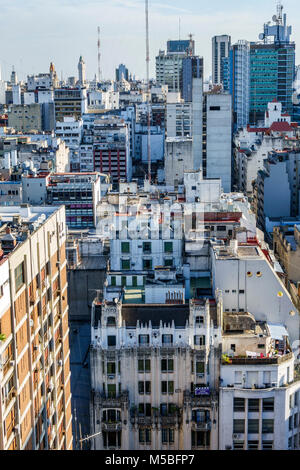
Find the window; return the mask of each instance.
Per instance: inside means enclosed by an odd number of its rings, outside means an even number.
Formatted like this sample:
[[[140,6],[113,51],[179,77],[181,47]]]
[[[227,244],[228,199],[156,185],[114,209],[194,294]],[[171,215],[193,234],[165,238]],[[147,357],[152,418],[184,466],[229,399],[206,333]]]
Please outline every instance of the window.
[[[162,359],[161,362],[161,372],[174,372],[174,363],[173,359]]]
[[[248,412],[258,412],[259,410],[259,399],[249,399],[248,402]]]
[[[145,270],[150,269],[151,271],[152,267],[152,260],[150,259],[143,259],[143,269],[147,269]]]
[[[139,344],[142,345],[147,345],[149,344],[150,336],[148,335],[139,335]]]
[[[173,342],[173,335],[169,334],[163,334],[162,337],[162,343],[163,345],[172,344]]]
[[[24,262],[22,262],[15,270],[15,286],[16,292],[21,288],[25,281],[24,272]]]
[[[165,257],[164,262],[164,266],[167,267],[173,267],[173,261],[172,257],[171,259],[166,259]]]
[[[109,384],[108,383],[107,388],[108,397],[115,398],[116,396],[116,384]]]
[[[233,441],[233,449],[236,450],[244,449],[244,441]]]
[[[204,374],[205,372],[205,363],[203,362],[198,362],[197,360],[196,365],[196,373],[199,374]]]
[[[147,403],[148,404],[140,403],[139,404],[138,410],[139,416],[151,416],[151,404]]]
[[[121,252],[124,253],[129,253],[130,251],[130,243],[128,242],[122,242],[121,245]]]
[[[273,441],[267,441],[263,440],[262,443],[262,449],[265,450],[272,450],[273,448]]]
[[[168,253],[173,253],[173,243],[171,242],[165,242],[164,245],[164,251]]]
[[[220,106],[210,106],[210,111],[220,111],[221,107],[220,109]]]
[[[198,316],[195,318],[195,322],[197,326],[205,325],[204,324],[204,317],[202,316]]]
[[[150,381],[142,382],[144,381],[139,381],[138,384],[138,388],[139,394],[150,394],[151,392],[151,383]]]
[[[245,421],[240,419],[234,419],[233,422],[233,433],[244,433],[245,431]]]
[[[138,372],[141,373],[146,372],[146,373],[151,371],[151,363],[149,359],[139,359],[138,362]]]
[[[122,259],[121,262],[121,266],[122,270],[129,270],[130,268],[130,260],[128,259]]]
[[[162,440],[162,444],[173,444],[174,442],[174,429],[170,428],[162,428],[161,432]]]
[[[262,433],[273,433],[274,431],[274,420],[272,419],[263,419],[262,422]]]
[[[108,346],[116,346],[116,337],[115,335],[113,336],[108,336],[107,338],[108,342]]]
[[[205,336],[203,335],[195,335],[194,338],[194,344],[198,346],[205,346]]]
[[[115,317],[110,316],[110,317],[107,318],[107,326],[116,326],[116,321]]]
[[[107,375],[114,375],[116,371],[116,366],[115,362],[108,362],[107,365]]]
[[[143,245],[143,252],[146,253],[151,253],[152,249],[151,242],[144,242]]]
[[[263,401],[263,412],[274,411],[274,398],[272,397],[268,397],[270,398],[264,398]]]
[[[174,392],[174,382],[172,381],[162,381],[161,384],[161,393],[164,394],[173,394]]]
[[[248,441],[248,450],[253,450],[258,449],[258,441]]]
[[[151,444],[151,429],[146,428],[144,429],[139,429],[139,443],[142,444]]]
[[[244,412],[245,410],[245,399],[243,398],[234,398],[234,411],[237,412]]]
[[[259,433],[259,420],[257,419],[249,419],[248,422],[248,434],[255,433],[253,434]]]

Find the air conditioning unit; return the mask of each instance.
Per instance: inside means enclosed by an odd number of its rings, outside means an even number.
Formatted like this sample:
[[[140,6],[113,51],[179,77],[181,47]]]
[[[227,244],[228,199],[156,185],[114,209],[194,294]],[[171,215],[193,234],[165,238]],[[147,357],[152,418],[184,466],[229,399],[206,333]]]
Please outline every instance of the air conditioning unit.
[[[233,439],[240,440],[241,438],[241,434],[233,434]]]
[[[33,327],[34,326],[34,322],[31,318],[30,320],[30,327]]]
[[[58,366],[62,366],[63,365],[63,361],[61,360],[62,359],[58,360]]]
[[[13,429],[14,432],[19,433],[20,431],[20,425],[18,424],[16,424]]]
[[[116,377],[114,375],[108,375],[108,379],[112,380]]]
[[[12,360],[10,362],[10,367],[14,367],[15,366],[15,362],[16,361]]]

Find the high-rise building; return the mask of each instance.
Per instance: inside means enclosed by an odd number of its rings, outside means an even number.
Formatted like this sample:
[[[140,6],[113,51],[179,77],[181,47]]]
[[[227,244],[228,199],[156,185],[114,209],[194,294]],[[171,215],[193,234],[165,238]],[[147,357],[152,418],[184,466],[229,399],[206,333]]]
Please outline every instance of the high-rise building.
[[[94,128],[94,141],[93,145],[94,153],[94,170],[102,173],[109,174],[113,183],[117,182],[121,179],[125,179],[126,181],[130,181],[132,176],[132,161],[130,153],[130,141],[129,128],[126,122],[122,119],[113,116],[111,117],[103,118],[95,121]]]
[[[232,45],[228,58],[223,59],[223,82],[224,90],[229,92],[232,96],[233,118],[235,128],[240,128],[246,126],[249,122],[250,98],[250,43],[241,39],[237,44]]]
[[[86,82],[86,66],[82,56],[80,56],[78,66],[78,70],[79,84],[82,86],[84,86]]]
[[[218,36],[214,36],[212,39],[212,80],[213,84],[223,84],[223,68],[222,63],[223,59],[228,57],[231,43],[231,37],[227,35],[222,35]]]
[[[73,117],[77,120],[81,118],[83,113],[85,113],[87,108],[87,93],[85,88],[79,86],[75,88],[64,87],[66,88],[56,88],[54,92],[55,118],[56,121],[63,121],[65,117]]]
[[[120,64],[116,70],[116,81],[118,82],[122,80],[122,78],[127,81],[129,80],[129,73],[128,69],[124,64]]]
[[[159,54],[156,58],[156,80],[159,85],[168,85],[168,89],[170,92],[175,91],[182,91],[182,79],[183,60],[189,56],[194,56],[195,44],[191,37],[189,40],[168,41],[167,46],[167,52],[160,50]]]
[[[275,99],[281,102],[284,111],[292,115],[293,111],[293,84],[295,73],[295,43],[291,42],[290,38],[292,31],[292,27],[287,25],[286,13],[282,17],[282,6],[279,5],[277,15],[273,16],[274,25],[264,24],[264,32],[259,35],[260,42],[251,43],[250,50],[250,123],[254,124],[263,119],[268,103]],[[270,38],[273,38],[272,43]]]
[[[181,95],[185,102],[191,102],[193,93],[193,78],[203,78],[203,57],[190,56],[183,59],[182,64],[182,86]]]
[[[69,341],[66,257],[65,253],[66,231],[64,207],[31,207],[22,205],[13,207],[1,207],[1,217],[0,238],[1,243],[0,278],[1,289],[0,308],[0,386],[1,390],[0,411],[1,426],[0,431],[0,450],[43,450],[47,449],[72,450],[72,430]]]

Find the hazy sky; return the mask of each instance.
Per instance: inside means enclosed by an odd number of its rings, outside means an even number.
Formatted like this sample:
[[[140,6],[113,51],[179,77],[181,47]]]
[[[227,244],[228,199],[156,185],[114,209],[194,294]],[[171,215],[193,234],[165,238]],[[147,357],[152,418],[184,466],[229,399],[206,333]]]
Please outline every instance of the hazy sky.
[[[59,77],[77,76],[77,65],[79,56],[83,55],[86,65],[88,78],[93,78],[97,70],[97,26],[101,27],[101,60],[102,74],[104,78],[114,78],[115,67],[122,62],[138,77],[144,78],[146,74],[145,55],[145,23],[144,0],[0,0],[0,25],[1,37],[0,62],[3,78],[8,80],[13,64],[19,77],[24,80],[28,74],[48,72],[50,60],[54,62]],[[166,40],[179,38],[179,17],[181,25],[181,39],[187,38],[188,34],[192,33],[196,42],[196,54],[204,56],[205,76],[211,74],[211,37],[217,34],[230,34],[234,43],[239,39],[257,40],[265,22],[270,21],[276,10],[277,0],[271,0],[149,0],[151,76],[155,74],[155,57],[159,49],[166,49]],[[300,45],[300,0],[284,0],[283,5],[288,17],[288,23],[293,26],[292,39]],[[300,60],[297,52],[297,64]]]

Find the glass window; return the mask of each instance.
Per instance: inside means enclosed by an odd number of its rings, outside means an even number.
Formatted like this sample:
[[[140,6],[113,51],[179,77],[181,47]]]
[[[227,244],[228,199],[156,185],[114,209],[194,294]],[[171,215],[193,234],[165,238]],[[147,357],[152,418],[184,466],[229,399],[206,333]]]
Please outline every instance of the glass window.
[[[240,419],[234,419],[233,422],[233,433],[244,433],[245,431],[245,421]]]
[[[245,399],[243,398],[234,398],[234,411],[237,412],[244,412],[245,410]]]
[[[249,419],[248,422],[248,434],[255,433],[253,434],[259,433],[259,420],[257,419]]]
[[[272,419],[263,419],[262,422],[262,433],[273,433],[274,431],[274,420]]]
[[[148,335],[139,335],[139,344],[142,345],[147,345],[149,344],[150,336]]]
[[[128,242],[122,242],[121,245],[121,249],[122,253],[129,253],[130,251],[130,243]]]
[[[263,412],[274,411],[274,397],[263,398]]]
[[[164,251],[169,253],[173,253],[173,243],[171,242],[165,242],[164,245]]]
[[[130,260],[128,259],[124,260],[123,258],[121,261],[121,264],[122,270],[129,270],[130,268]]]
[[[248,412],[258,412],[259,410],[259,399],[249,399],[248,402]]]
[[[161,362],[161,372],[173,372],[174,370],[174,363],[173,359],[162,359]]]
[[[115,346],[116,344],[116,336],[108,336],[107,338],[108,342],[108,346]]]
[[[15,288],[16,292],[21,288],[25,281],[24,274],[24,262],[23,262],[16,268],[15,269]]]

